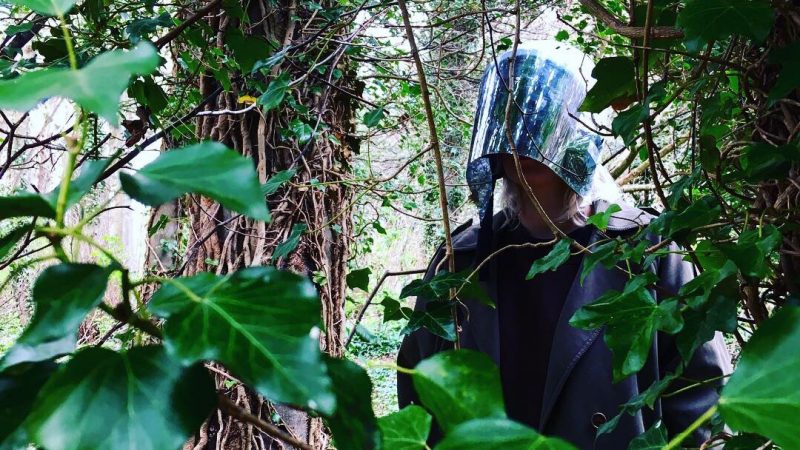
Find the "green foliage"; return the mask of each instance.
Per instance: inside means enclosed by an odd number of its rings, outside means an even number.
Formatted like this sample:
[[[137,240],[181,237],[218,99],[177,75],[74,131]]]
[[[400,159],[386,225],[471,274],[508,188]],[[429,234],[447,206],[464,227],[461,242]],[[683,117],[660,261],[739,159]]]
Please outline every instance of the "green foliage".
[[[783,448],[797,448],[800,444],[800,440],[794,420],[800,413],[800,392],[797,388],[800,362],[795,351],[800,343],[800,307],[787,307],[778,312],[760,328],[758,333],[753,336],[744,348],[736,369],[723,390],[719,405],[722,416],[731,427],[737,430],[758,433],[768,437]]]
[[[363,268],[350,271],[346,277],[346,283],[349,288],[354,289],[360,289],[364,291],[369,291],[369,278],[371,274],[371,268]]]
[[[449,434],[457,426],[472,419],[485,418],[502,418],[506,416],[503,401],[499,372],[487,355],[469,350],[442,352],[419,363],[412,374],[414,386],[423,404],[430,410],[445,433]]]
[[[461,424],[454,429],[452,433],[448,434],[442,442],[436,446],[434,450],[570,450],[575,450],[575,447],[560,439],[544,437],[532,429],[511,420],[494,418],[484,418],[471,420]]]
[[[381,439],[378,422],[373,412],[371,402],[372,384],[365,370],[356,364],[344,359],[327,358],[326,363],[336,397],[336,412],[325,420],[332,432],[336,448],[343,450],[370,450],[380,448]]]
[[[210,197],[226,207],[256,219],[268,221],[269,215],[252,162],[222,145],[214,142],[205,142],[163,153],[155,160],[134,174],[120,173],[120,179],[124,191],[133,198],[147,205],[157,205],[165,203],[186,193],[199,193]]]
[[[764,40],[772,27],[773,21],[773,11],[768,2],[763,0],[688,0],[678,16],[678,26],[684,30],[686,41],[696,40],[704,43],[727,38],[734,34],[749,37],[759,42]]]
[[[426,442],[431,428],[432,418],[422,407],[414,405],[409,405],[403,409],[378,419],[378,425],[382,434],[382,444],[381,448],[384,450],[424,450],[426,447]]]
[[[633,439],[630,443],[628,450],[660,450],[668,443],[667,438],[667,429],[660,420],[643,434]]]
[[[570,258],[571,239],[562,239],[555,245],[547,255],[533,262],[526,276],[526,280],[530,280],[540,273],[555,270],[566,262]]]
[[[42,14],[53,16],[64,16],[77,2],[77,0],[10,0],[10,3],[20,6],[24,6]]]
[[[212,411],[215,401],[213,381],[200,364],[186,368],[176,363],[158,346],[147,346],[119,352],[98,348],[87,348],[79,352],[45,384],[25,424],[32,440],[39,445],[53,450],[128,448],[153,448],[178,449]]]
[[[580,107],[581,111],[597,113],[601,112],[617,100],[623,99],[634,96],[636,92],[634,81],[634,63],[630,58],[620,57],[609,57],[598,61],[591,75],[597,80],[595,84],[587,93],[585,100]]]
[[[120,94],[127,88],[131,75],[145,75],[154,71],[159,63],[160,59],[154,47],[148,43],[141,43],[129,51],[116,50],[100,54],[80,70],[73,70],[58,68],[50,68],[29,72],[11,80],[0,81],[0,107],[23,111],[28,111],[43,99],[51,97],[62,97],[71,99],[87,110],[96,113],[113,125],[118,125],[118,111]]]
[[[102,300],[110,270],[91,264],[79,264],[70,263],[51,266],[44,270],[37,280],[33,288],[33,300],[36,305],[36,312],[30,324],[16,343],[0,360],[0,370],[19,363],[44,361],[74,351],[77,341],[76,330],[86,315],[98,305]]]
[[[0,372],[0,448],[23,448],[28,442],[27,433],[20,427],[29,413],[36,398],[42,387],[58,366],[50,360],[37,363],[25,363],[5,369]]]
[[[326,413],[333,413],[335,402],[317,341],[320,310],[320,304],[313,287],[309,281],[296,275],[267,267],[251,267],[223,277],[207,273],[173,280],[154,294],[150,302],[150,308],[154,313],[167,318],[164,328],[165,345],[170,353],[185,363],[212,359],[222,362],[240,378],[269,398],[310,408]]]

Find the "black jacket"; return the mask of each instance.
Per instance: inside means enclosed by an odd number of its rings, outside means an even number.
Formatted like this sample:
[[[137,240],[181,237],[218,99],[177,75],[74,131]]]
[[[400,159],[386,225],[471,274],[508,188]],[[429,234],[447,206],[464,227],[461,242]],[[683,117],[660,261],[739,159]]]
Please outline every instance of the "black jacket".
[[[680,394],[657,400],[653,409],[645,408],[632,415],[624,414],[613,432],[596,437],[596,426],[617,415],[621,406],[662,378],[679,364],[680,358],[671,336],[659,332],[654,340],[647,362],[640,372],[617,383],[612,383],[612,355],[602,339],[602,329],[587,331],[569,326],[569,320],[580,307],[593,301],[610,289],[622,290],[627,280],[622,271],[606,269],[599,264],[586,278],[582,286],[575,280],[567,296],[556,328],[548,366],[539,430],[545,435],[561,437],[581,449],[614,450],[626,449],[631,439],[641,434],[661,418],[671,434],[679,433],[717,402],[719,385],[713,383],[688,390]],[[469,312],[460,318],[462,347],[487,353],[498,365],[499,348],[497,310],[467,298],[464,302]],[[692,380],[704,380],[731,373],[730,356],[719,332],[714,339],[699,347],[682,376]],[[452,348],[452,343],[421,329],[404,338],[397,360],[400,367],[412,368],[420,361],[438,352]],[[678,254],[672,253],[657,260],[650,269],[656,272],[665,291],[677,293],[680,287],[695,276],[695,268]],[[610,217],[607,232],[623,234],[632,232],[648,223],[654,217],[638,208],[622,205],[623,210]],[[478,226],[467,226],[454,233],[454,248],[457,270],[463,270],[472,264],[477,243]],[[398,372],[398,396],[400,407],[419,402],[410,377]],[[483,287],[492,298],[497,299],[495,283],[491,283],[494,267]],[[431,277],[443,253],[441,248],[431,263],[426,277]],[[702,427],[694,436],[698,446],[710,433]],[[499,213],[494,220],[496,228],[504,226],[505,213]],[[598,201],[594,211],[603,211],[608,205]],[[423,308],[427,300],[419,297],[416,308]],[[653,297],[660,301],[658,292],[652,290]],[[596,232],[590,243],[598,239]]]

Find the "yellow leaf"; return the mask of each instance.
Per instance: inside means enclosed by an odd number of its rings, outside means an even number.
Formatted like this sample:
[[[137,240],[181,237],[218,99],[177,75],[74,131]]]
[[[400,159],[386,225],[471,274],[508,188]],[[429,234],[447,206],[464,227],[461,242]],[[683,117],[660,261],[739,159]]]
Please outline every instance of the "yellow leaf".
[[[243,95],[238,98],[238,102],[240,103],[247,104],[253,104],[258,100],[254,97],[249,95]]]

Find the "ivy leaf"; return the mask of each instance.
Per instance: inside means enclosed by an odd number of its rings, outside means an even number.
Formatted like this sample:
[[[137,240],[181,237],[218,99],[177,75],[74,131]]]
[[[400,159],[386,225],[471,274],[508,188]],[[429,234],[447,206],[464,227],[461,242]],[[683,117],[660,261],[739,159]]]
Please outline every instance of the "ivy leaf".
[[[770,254],[782,242],[782,236],[779,230],[772,224],[758,229],[747,230],[741,233],[736,244],[718,244],[717,246],[723,254],[733,261],[743,274],[750,277],[761,278],[766,277],[770,270]]]
[[[367,111],[364,115],[363,122],[365,126],[369,128],[373,128],[379,125],[380,121],[383,119],[385,115],[383,107],[378,108],[370,111]]]
[[[497,418],[483,418],[469,421],[456,427],[436,446],[435,450],[544,450],[577,450],[572,445],[558,438],[549,438],[524,425],[507,419]]]
[[[668,443],[667,438],[667,430],[662,421],[658,421],[644,433],[632,439],[628,447],[628,450],[660,450]]]
[[[458,297],[463,298],[472,298],[481,302],[489,306],[494,306],[492,300],[474,277],[470,278],[471,268],[460,272],[452,273],[444,271],[439,272],[429,280],[419,279],[413,281],[401,289],[400,298],[404,298],[414,296],[432,299],[449,299],[449,292],[452,287],[459,291]]]
[[[617,426],[624,414],[633,415],[638,411],[646,406],[652,409],[656,401],[673,381],[679,377],[682,372],[682,366],[679,366],[679,370],[674,373],[669,373],[662,378],[652,383],[645,391],[641,392],[622,405],[620,412],[614,417],[597,428],[597,436],[612,432]]]
[[[289,74],[284,72],[270,82],[267,88],[261,96],[257,99],[257,104],[261,105],[264,112],[267,112],[278,107],[282,103],[287,91],[289,87]]]
[[[743,349],[735,371],[723,389],[719,404],[721,414],[727,424],[736,430],[758,433],[771,439],[782,448],[800,448],[800,436],[797,432],[796,418],[800,415],[800,390],[796,389],[800,382],[800,360],[797,356],[797,350],[800,346],[800,307],[784,307],[771,318],[762,324]]]
[[[533,262],[526,276],[526,280],[532,279],[537,275],[549,271],[555,270],[569,260],[570,254],[571,239],[562,239],[555,245],[547,255]]]
[[[55,218],[55,208],[39,194],[25,193],[19,195],[4,197],[0,197],[0,220],[16,217],[34,217]]]
[[[685,31],[685,41],[699,41],[705,43],[715,40],[723,40],[733,35],[739,35],[751,38],[762,43],[771,30],[774,19],[774,14],[769,2],[762,0],[688,0],[682,11],[678,15],[677,26]]]
[[[45,15],[54,16],[64,16],[77,2],[77,0],[9,0],[13,5],[24,6],[32,10]]]
[[[404,306],[397,300],[386,294],[380,303],[384,309],[383,323],[404,319],[408,319],[413,313],[413,309]]]
[[[65,209],[68,209],[79,202],[81,198],[87,194],[101,176],[110,163],[112,159],[103,159],[99,160],[93,160],[88,162],[83,165],[78,176],[71,180],[67,191],[66,204]],[[60,186],[43,196],[50,204],[55,212],[60,191]]]
[[[445,301],[430,301],[425,306],[425,310],[417,310],[411,311],[406,326],[401,330],[401,334],[407,335],[421,328],[425,328],[432,333],[449,341],[455,341],[456,336],[455,325],[452,312],[453,308],[452,303]]]
[[[378,419],[378,424],[382,434],[382,450],[425,450],[427,446],[427,440],[431,427],[432,417],[422,407],[415,405],[409,405],[402,409],[393,413]]]
[[[346,283],[349,288],[354,289],[360,289],[364,291],[369,291],[369,277],[371,273],[371,268],[363,268],[361,269],[353,270],[348,273],[346,277]]]
[[[800,149],[797,145],[789,144],[776,147],[766,143],[754,143],[743,149],[740,161],[745,180],[756,183],[763,180],[774,179],[781,179],[786,177],[791,169],[793,164],[800,160]]]
[[[276,246],[271,258],[273,262],[278,260],[279,258],[284,257],[296,249],[299,244],[301,236],[308,228],[307,224],[294,224],[287,240]]]
[[[688,304],[691,308],[683,312],[684,327],[676,337],[676,344],[681,355],[685,361],[689,361],[695,350],[704,343],[712,339],[716,330],[732,333],[737,329],[737,308],[739,297],[739,284],[735,277],[730,276],[713,285],[705,296],[701,294],[689,300]],[[714,270],[706,270],[704,274]],[[734,267],[733,274],[737,273]]]
[[[641,129],[641,124],[650,114],[649,108],[646,105],[638,104],[624,111],[618,113],[612,122],[612,131],[615,136],[622,137],[625,145],[631,145],[634,141],[635,136]]]
[[[60,370],[54,374],[42,389],[26,422],[26,428],[35,443],[50,450],[147,448],[178,449],[200,426],[213,409],[216,402],[214,385],[203,365],[184,368],[169,358],[160,346],[140,347],[121,353],[102,348],[87,348],[80,351]]]
[[[262,195],[267,196],[274,194],[280,187],[291,179],[296,173],[296,169],[292,168],[278,172],[268,179],[261,187]]]
[[[152,162],[133,174],[121,172],[120,179],[123,190],[131,197],[144,204],[152,206],[160,205],[187,193],[197,193],[205,195],[215,200],[225,207],[258,220],[269,221],[270,217],[261,190],[256,172],[251,161],[217,142],[208,141],[162,153]]]
[[[462,350],[441,352],[420,362],[416,367],[412,376],[414,386],[423,405],[432,412],[445,434],[449,434],[458,425],[472,419],[485,418],[506,418],[499,372],[497,368],[487,355],[476,351]]]
[[[47,267],[37,279],[32,290],[32,297],[36,307],[35,314],[29,325],[14,345],[0,361],[0,370],[22,362],[34,362],[41,361],[72,352],[76,348],[78,328],[86,315],[102,301],[110,270],[93,264],[83,264],[65,263]]]
[[[622,211],[621,207],[617,204],[610,204],[605,211],[595,214],[591,216],[587,219],[587,223],[591,224],[595,226],[602,231],[606,231],[609,222],[613,214]]]
[[[617,260],[617,256],[615,252],[619,243],[617,240],[612,240],[591,248],[592,253],[587,254],[584,256],[584,260],[580,277],[580,283],[582,285],[586,277],[598,264],[601,264],[607,268],[613,267]]]
[[[379,448],[381,439],[377,421],[372,408],[372,383],[366,371],[358,365],[350,361],[343,359],[326,358],[327,368],[336,397],[336,412],[325,420],[331,430],[336,449],[343,450],[370,450]]]
[[[577,328],[589,330],[598,328],[605,325],[604,339],[613,356],[613,381],[617,382],[642,368],[647,359],[655,331],[660,330],[673,334],[677,333],[683,325],[678,302],[674,299],[669,299],[657,304],[646,287],[655,281],[655,275],[649,271],[628,281],[623,292],[612,290],[603,295],[595,301],[579,309],[570,320],[570,324]]]
[[[308,280],[298,275],[268,267],[250,267],[225,276],[203,273],[191,277],[179,278],[159,289],[151,299],[150,308],[155,314],[168,318],[164,327],[165,345],[170,352],[186,363],[204,360],[217,360],[269,399],[311,408],[326,414],[332,413],[335,401],[320,353],[318,339],[320,316],[320,304],[313,286]]]
[[[579,109],[580,111],[596,113],[600,113],[615,101],[627,97],[632,97],[636,95],[636,88],[634,80],[634,64],[632,59],[625,57],[609,57],[599,60],[591,74],[597,81],[587,94]]]
[[[145,75],[154,71],[159,64],[160,58],[155,48],[150,43],[142,42],[129,51],[115,50],[103,53],[93,59],[84,67],[78,70],[73,70],[62,68],[49,68],[25,73],[15,79],[0,81],[0,107],[20,111],[28,111],[37,105],[41,100],[52,97],[62,97],[71,99],[84,108],[96,113],[114,126],[118,125],[118,116],[119,98],[127,86],[132,75]]]
[[[299,119],[295,118],[290,122],[289,126],[292,133],[300,144],[304,144],[312,139],[314,131],[310,125]]]
[[[29,413],[36,398],[41,388],[58,366],[52,360],[37,363],[16,365],[0,372],[0,448],[27,448],[28,440],[24,429],[20,427]]]

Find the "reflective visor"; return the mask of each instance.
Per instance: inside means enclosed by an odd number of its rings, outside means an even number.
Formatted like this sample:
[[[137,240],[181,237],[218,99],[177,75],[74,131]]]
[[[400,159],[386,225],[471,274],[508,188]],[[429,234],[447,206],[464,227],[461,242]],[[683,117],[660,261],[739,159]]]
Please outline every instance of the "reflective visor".
[[[572,190],[584,197],[589,194],[602,143],[602,137],[583,130],[573,116],[579,117],[578,108],[585,96],[586,87],[579,71],[583,55],[578,51],[554,42],[540,41],[521,46],[517,49],[514,66],[514,88],[510,116],[511,131],[518,155],[540,161],[555,172]],[[493,192],[494,181],[501,173],[488,156],[513,152],[508,141],[505,120],[509,93],[507,80],[511,55],[510,51],[501,55],[487,67],[481,80],[466,177],[483,218]]]

